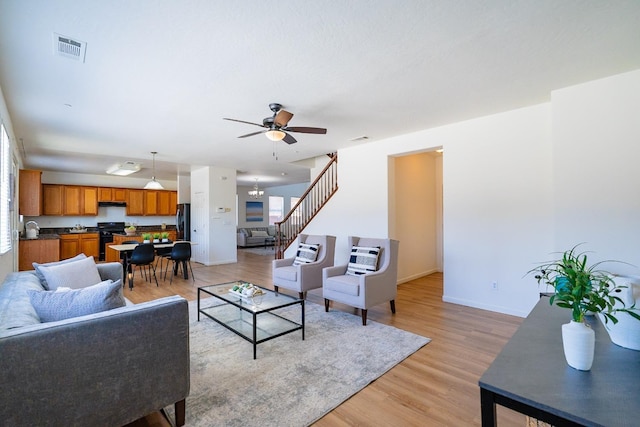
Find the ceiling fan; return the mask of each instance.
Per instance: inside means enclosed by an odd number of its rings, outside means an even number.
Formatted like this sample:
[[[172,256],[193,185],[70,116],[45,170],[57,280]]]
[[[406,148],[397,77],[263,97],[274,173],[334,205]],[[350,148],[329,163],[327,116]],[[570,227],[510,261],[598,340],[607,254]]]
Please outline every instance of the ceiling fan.
[[[270,117],[264,118],[262,124],[255,123],[231,118],[223,118],[226,120],[249,124],[265,128],[266,129],[239,136],[239,138],[243,138],[260,134],[265,133],[267,137],[273,141],[277,141],[282,140],[288,144],[296,143],[298,141],[288,132],[293,132],[313,134],[327,134],[326,128],[308,127],[289,127],[287,126],[294,114],[282,109],[282,105],[277,103],[272,103],[268,106],[274,114]]]

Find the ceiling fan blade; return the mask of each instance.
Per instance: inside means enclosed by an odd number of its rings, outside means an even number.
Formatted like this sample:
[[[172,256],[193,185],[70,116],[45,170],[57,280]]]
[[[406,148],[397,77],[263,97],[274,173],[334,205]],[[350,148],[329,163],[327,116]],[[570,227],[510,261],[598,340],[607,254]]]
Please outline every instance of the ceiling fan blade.
[[[297,141],[294,137],[287,133],[285,133],[285,138],[284,136],[283,141],[287,143],[288,144],[292,144],[297,142]]]
[[[279,127],[283,127],[286,126],[293,116],[293,114],[289,112],[284,110],[279,110],[275,117],[274,123]]]
[[[243,138],[252,136],[260,134],[267,132],[267,130],[265,130],[261,131],[253,132],[251,133],[239,136],[238,138]]]
[[[309,127],[286,127],[288,128],[282,130],[284,130],[294,132],[304,133],[315,134],[325,134],[327,133],[327,129],[323,128]]]
[[[223,118],[223,120],[233,121],[243,123],[257,126],[262,127],[266,127],[262,124],[261,124],[245,121],[236,119],[228,118]]]

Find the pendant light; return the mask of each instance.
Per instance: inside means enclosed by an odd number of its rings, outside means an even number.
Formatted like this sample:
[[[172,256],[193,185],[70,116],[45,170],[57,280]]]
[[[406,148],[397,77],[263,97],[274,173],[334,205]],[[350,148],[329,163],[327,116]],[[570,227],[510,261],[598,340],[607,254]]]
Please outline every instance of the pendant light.
[[[153,155],[153,172],[152,179],[144,186],[144,190],[145,189],[161,190],[165,188],[156,180],[155,175],[155,155],[158,153],[154,151],[150,153]]]

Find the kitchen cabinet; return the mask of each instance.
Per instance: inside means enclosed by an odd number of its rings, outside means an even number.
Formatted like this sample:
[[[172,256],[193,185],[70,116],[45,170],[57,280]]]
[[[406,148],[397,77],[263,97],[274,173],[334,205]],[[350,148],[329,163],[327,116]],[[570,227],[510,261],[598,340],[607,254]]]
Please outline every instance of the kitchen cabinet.
[[[43,215],[63,215],[63,187],[65,186],[54,184],[42,184],[43,198]]]
[[[126,190],[127,189],[122,188],[98,187],[98,202],[126,202]]]
[[[158,197],[159,191],[155,190],[146,190],[144,200],[144,214],[152,216],[154,215],[158,215]]]
[[[171,216],[175,215],[176,211],[176,204],[177,196],[176,192],[170,191],[159,191],[157,204],[158,208],[158,215],[165,216]],[[175,198],[171,197],[176,194]],[[174,202],[171,201],[174,200]]]
[[[98,191],[96,187],[72,186],[63,186],[63,215],[76,216],[90,215],[95,216],[98,214]]]
[[[54,262],[60,260],[59,246],[59,239],[37,239],[29,240],[23,239],[19,241],[19,271],[33,270],[32,262],[43,263]]]
[[[126,214],[129,216],[143,216],[145,213],[144,206],[145,194],[145,190],[131,189],[126,189]]]
[[[66,234],[60,235],[60,259],[65,259],[73,257],[83,252],[87,257],[92,256],[97,260],[99,256],[99,233],[76,233],[74,234]]]
[[[19,214],[27,216],[39,216],[42,214],[43,206],[43,196],[41,180],[42,171],[34,170],[19,170]]]

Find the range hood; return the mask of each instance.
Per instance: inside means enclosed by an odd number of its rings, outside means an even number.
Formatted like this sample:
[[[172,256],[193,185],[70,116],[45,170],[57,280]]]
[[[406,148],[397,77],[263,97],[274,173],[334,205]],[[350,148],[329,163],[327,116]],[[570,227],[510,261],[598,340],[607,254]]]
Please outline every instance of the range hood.
[[[124,202],[112,202],[100,201],[102,202],[98,202],[98,206],[101,207],[126,207],[126,203]]]

